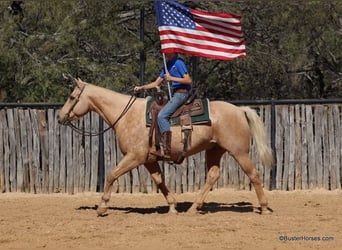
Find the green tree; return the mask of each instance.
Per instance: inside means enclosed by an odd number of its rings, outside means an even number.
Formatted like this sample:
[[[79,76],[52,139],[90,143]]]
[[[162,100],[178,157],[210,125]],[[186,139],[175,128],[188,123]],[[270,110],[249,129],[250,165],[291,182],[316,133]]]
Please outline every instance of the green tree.
[[[12,1],[0,1],[0,89],[7,94],[2,96],[9,102],[63,102],[70,91],[72,83],[62,77],[62,73],[69,73],[86,81],[118,91],[127,93],[144,78],[144,82],[153,81],[162,67],[162,57],[154,10],[153,1],[68,0],[27,0],[22,16],[9,13],[7,7]],[[341,62],[342,53],[341,46],[342,26],[341,22],[342,2],[338,0],[293,1],[289,0],[240,0],[236,1],[180,1],[187,6],[209,11],[230,12],[242,15],[242,22],[247,48],[247,58],[230,61],[222,61],[182,56],[189,63],[197,61],[196,71],[193,76],[199,95],[215,99],[235,100],[241,99],[330,98],[342,97]],[[140,10],[144,8],[145,18],[144,42],[140,42]],[[140,75],[140,55],[146,58],[146,65],[144,76]]]

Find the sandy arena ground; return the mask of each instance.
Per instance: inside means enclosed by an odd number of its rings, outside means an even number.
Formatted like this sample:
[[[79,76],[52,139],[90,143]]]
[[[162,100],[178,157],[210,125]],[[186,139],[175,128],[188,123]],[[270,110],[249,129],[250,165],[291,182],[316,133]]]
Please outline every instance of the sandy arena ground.
[[[0,249],[71,249],[162,250],[175,249],[180,250],[201,249],[205,250],[232,249],[342,249],[342,190],[328,191],[323,190],[286,192],[282,191],[266,191],[270,207],[274,212],[270,215],[261,216],[258,212],[258,202],[254,192],[222,189],[210,192],[201,213],[194,215],[185,214],[196,194],[177,194],[179,215],[167,214],[168,208],[162,194],[113,194],[107,216],[98,218],[95,209],[101,197],[101,193],[89,193],[73,195],[61,194],[44,195],[40,194],[10,193],[0,194]]]

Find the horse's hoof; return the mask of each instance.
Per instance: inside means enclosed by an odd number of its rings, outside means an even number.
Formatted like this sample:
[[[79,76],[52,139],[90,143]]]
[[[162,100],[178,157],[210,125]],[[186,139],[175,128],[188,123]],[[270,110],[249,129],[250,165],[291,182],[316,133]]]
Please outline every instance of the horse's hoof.
[[[174,206],[170,206],[169,210],[169,214],[173,214],[177,215],[178,213],[178,212]]]
[[[105,216],[108,208],[106,207],[100,207],[100,205],[97,209],[97,212],[98,216]]]
[[[261,211],[261,213],[259,214],[264,215],[268,215],[272,214],[273,211],[271,209],[267,208],[262,208]]]
[[[199,212],[196,206],[195,207],[193,206],[191,207],[190,207],[186,213],[192,215],[198,214]]]

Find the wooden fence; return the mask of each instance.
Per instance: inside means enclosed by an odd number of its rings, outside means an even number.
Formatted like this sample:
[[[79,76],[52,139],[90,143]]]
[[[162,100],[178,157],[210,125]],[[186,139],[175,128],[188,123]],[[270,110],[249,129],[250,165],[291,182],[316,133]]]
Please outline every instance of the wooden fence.
[[[13,108],[3,107],[0,111],[0,192],[20,192],[43,193],[63,192],[70,193],[102,191],[105,177],[122,157],[113,131],[106,132],[103,137],[83,136],[72,131],[69,127],[61,126],[57,123],[58,108],[27,108],[17,107]],[[333,103],[331,104],[312,104],[276,105],[272,115],[272,105],[254,105],[265,124],[271,143],[272,121],[273,123],[274,144],[276,163],[272,170],[264,169],[260,164],[257,158],[253,140],[251,155],[256,164],[265,188],[283,190],[325,188],[330,190],[341,188],[342,171],[342,103]],[[166,183],[170,190],[177,193],[198,191],[203,185],[206,179],[205,154],[203,152],[188,158],[180,165],[161,162]],[[114,186],[114,192],[157,192],[157,188],[151,179],[149,173],[142,165],[118,179]],[[226,153],[221,162],[221,175],[214,188],[251,189],[250,181],[233,159]],[[101,120],[96,113],[90,113],[77,124],[87,130],[97,130],[101,125]]]

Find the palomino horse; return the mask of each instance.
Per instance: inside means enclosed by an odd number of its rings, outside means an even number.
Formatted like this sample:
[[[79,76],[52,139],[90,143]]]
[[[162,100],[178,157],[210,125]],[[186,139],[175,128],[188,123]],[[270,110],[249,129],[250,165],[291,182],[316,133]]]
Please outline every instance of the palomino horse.
[[[79,79],[75,79],[76,87],[58,114],[58,120],[60,124],[68,125],[72,121],[80,118],[90,111],[97,112],[114,130],[117,136],[120,148],[124,156],[117,166],[113,169],[107,177],[103,195],[97,210],[98,215],[104,215],[107,211],[114,181],[127,172],[143,164],[148,170],[156,184],[163,194],[169,206],[169,212],[177,213],[176,206],[176,200],[165,185],[160,166],[156,158],[148,152],[152,149],[149,145],[149,128],[147,128],[145,119],[146,99],[136,98],[132,103],[132,96],[122,94],[84,82]],[[238,107],[224,101],[211,101],[210,106],[210,124],[194,125],[191,144],[187,152],[188,156],[205,150],[208,173],[206,182],[188,212],[197,212],[201,207],[208,193],[218,179],[220,173],[219,169],[221,156],[227,152],[237,161],[252,183],[261,207],[261,214],[268,213],[267,202],[259,175],[249,156],[251,135],[255,139],[257,150],[263,166],[271,168],[272,164],[272,152],[266,142],[265,130],[260,118],[254,110],[248,107]],[[172,130],[171,161],[175,161],[183,151],[180,127],[174,126]]]

